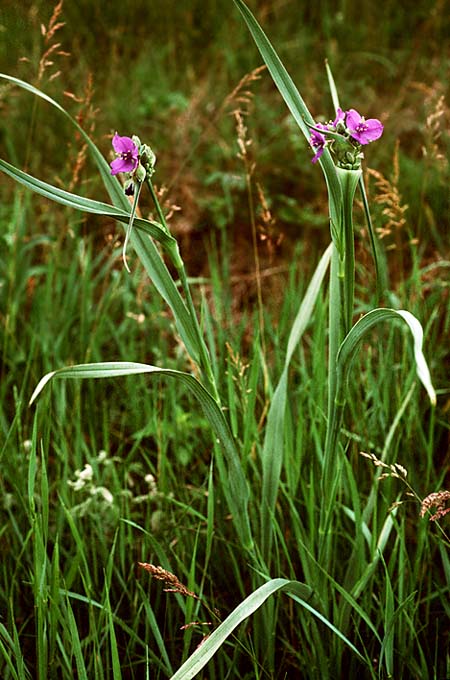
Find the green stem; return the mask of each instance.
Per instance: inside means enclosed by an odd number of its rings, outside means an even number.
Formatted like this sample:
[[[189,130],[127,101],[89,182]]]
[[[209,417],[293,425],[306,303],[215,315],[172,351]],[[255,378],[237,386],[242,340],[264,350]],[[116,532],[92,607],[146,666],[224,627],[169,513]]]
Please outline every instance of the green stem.
[[[344,276],[343,283],[344,329],[345,335],[350,331],[352,324],[354,300],[355,258],[353,221],[352,217],[353,209],[353,202],[356,188],[361,176],[361,171],[345,170],[337,168],[338,176],[341,184],[343,200],[342,213],[342,228],[344,239]]]
[[[335,403],[337,383],[337,366],[336,359],[339,347],[342,341],[342,315],[341,292],[340,259],[337,247],[333,243],[333,249],[330,272],[329,307],[329,332],[328,355],[328,392],[327,427],[323,463],[322,486],[322,501],[319,524],[319,559],[323,565],[322,559],[331,554],[331,541],[328,533],[331,515],[331,505],[330,500],[333,495],[332,490],[335,480],[336,469],[333,455],[337,438],[336,434],[337,416]]]
[[[333,539],[329,532],[340,476],[340,464],[338,454],[338,445],[345,400],[342,388],[342,382],[338,380],[337,369],[337,354],[342,341],[351,328],[354,302],[354,277],[355,265],[352,211],[354,196],[361,172],[357,171],[344,170],[337,168],[338,177],[342,188],[341,223],[338,229],[344,253],[340,255],[335,243],[332,257],[330,275],[329,310],[328,390],[328,417],[323,464],[322,487],[322,501],[319,525],[319,560],[326,571],[331,560]]]
[[[212,369],[212,362],[201,331],[193,301],[188,283],[184,264],[178,271],[181,283],[184,291],[189,312],[194,324],[195,331],[198,341],[198,346],[200,358],[200,367],[203,373],[206,382],[206,386],[218,404],[220,404],[220,399],[214,375]]]
[[[198,319],[187,278],[183,260],[179,257],[174,263],[177,269],[185,296],[188,309],[193,325],[195,334],[197,339],[197,345],[199,353],[200,368],[205,382],[205,386],[219,405],[220,399],[214,375],[212,369],[212,362],[201,331]],[[169,232],[168,226],[157,196],[150,178],[147,175],[146,182],[151,194],[159,220],[164,229]]]
[[[146,181],[147,185],[151,194],[153,202],[155,206],[159,220],[162,226],[169,232],[169,230],[165,218],[164,214],[162,210],[158,199],[152,183],[150,178],[147,174]]]

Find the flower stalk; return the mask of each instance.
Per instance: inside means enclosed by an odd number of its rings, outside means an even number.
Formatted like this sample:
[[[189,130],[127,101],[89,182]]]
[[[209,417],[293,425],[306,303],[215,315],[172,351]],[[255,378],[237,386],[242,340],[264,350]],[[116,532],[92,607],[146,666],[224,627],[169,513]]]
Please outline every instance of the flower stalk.
[[[120,137],[117,132],[113,137],[112,144],[117,158],[111,162],[111,174],[128,173],[128,178],[123,189],[127,196],[134,196],[133,203],[123,249],[123,261],[128,272],[130,271],[126,259],[126,250],[132,228],[143,183],[145,182],[150,192],[161,228],[168,234],[170,233],[165,216],[160,204],[151,179],[153,174],[156,161],[155,155],[149,146],[142,143],[137,135]],[[175,240],[165,246],[170,258],[178,273],[185,296],[186,303],[193,326],[199,358],[199,364],[206,387],[218,404],[221,404],[213,372],[211,359],[203,337],[191,293],[183,261],[180,255],[177,242]]]
[[[344,252],[339,264],[339,277],[342,283],[343,293],[342,297],[343,307],[343,320],[344,336],[351,330],[352,323],[354,300],[355,258],[353,218],[353,204],[356,188],[362,174],[361,170],[344,170],[337,167],[337,173],[342,189],[342,220],[341,231],[343,238]]]
[[[328,423],[324,448],[322,484],[322,503],[319,524],[318,556],[321,564],[327,569],[332,555],[333,539],[329,532],[340,477],[341,459],[338,455],[339,437],[345,400],[337,369],[337,359],[340,346],[352,327],[354,302],[355,258],[353,219],[353,205],[356,188],[362,177],[361,162],[363,158],[362,147],[379,138],[383,132],[383,125],[376,119],[366,119],[353,108],[345,112],[336,103],[336,118],[326,124],[307,125],[311,132],[309,142],[315,153],[311,161],[316,164],[327,147],[334,162],[336,176],[340,186],[340,200],[335,204],[330,196],[330,212],[331,234],[334,246],[330,271],[329,308],[328,385],[327,414]]]

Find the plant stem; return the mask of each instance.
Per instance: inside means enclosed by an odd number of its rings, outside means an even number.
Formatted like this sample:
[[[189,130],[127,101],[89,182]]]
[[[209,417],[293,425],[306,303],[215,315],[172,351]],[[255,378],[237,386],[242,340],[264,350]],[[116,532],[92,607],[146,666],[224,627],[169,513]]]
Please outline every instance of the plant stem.
[[[336,359],[339,347],[342,340],[342,316],[340,270],[340,259],[337,247],[333,244],[330,273],[329,308],[329,333],[328,356],[328,387],[327,426],[323,464],[322,487],[322,502],[319,526],[319,558],[322,564],[325,548],[329,548],[328,532],[330,517],[330,507],[331,489],[336,471],[333,453],[337,442],[336,431],[336,408],[335,404],[337,375]]]
[[[362,171],[336,169],[342,190],[341,221],[339,233],[344,245],[344,251],[342,260],[335,243],[332,256],[330,274],[329,313],[328,385],[327,429],[323,462],[322,489],[322,502],[319,526],[319,560],[326,571],[331,559],[333,537],[328,535],[339,482],[341,467],[338,454],[338,444],[345,400],[341,382],[338,386],[337,366],[336,362],[338,351],[342,341],[351,328],[354,302],[354,277],[355,267],[352,210],[355,191]]]
[[[343,295],[344,319],[344,336],[351,330],[352,323],[354,300],[355,256],[354,251],[354,236],[352,214],[355,191],[361,176],[361,171],[345,170],[337,168],[338,176],[341,184],[343,200],[342,213],[342,227],[344,238],[344,273],[343,286],[344,290]]]

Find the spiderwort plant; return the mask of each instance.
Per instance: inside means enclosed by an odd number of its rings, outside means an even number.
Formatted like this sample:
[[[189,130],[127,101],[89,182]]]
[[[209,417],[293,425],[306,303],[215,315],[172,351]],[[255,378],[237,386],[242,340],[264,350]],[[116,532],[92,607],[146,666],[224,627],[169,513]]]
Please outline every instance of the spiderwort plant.
[[[376,119],[365,120],[354,108],[344,112],[341,107],[337,105],[335,119],[326,124],[319,123],[314,126],[307,124],[311,131],[309,142],[315,152],[311,162],[316,163],[322,156],[326,147],[329,149],[342,190],[342,206],[339,227],[331,231],[339,254],[339,275],[342,279],[345,292],[343,297],[344,317],[344,330],[347,334],[351,327],[353,304],[354,276],[354,241],[352,221],[352,208],[356,187],[361,179],[361,163],[364,156],[361,147],[380,138],[384,128],[381,122]]]
[[[363,147],[381,137],[384,127],[378,119],[362,117],[354,107],[344,111],[340,104],[333,77],[327,63],[328,79],[336,114],[334,120],[326,124],[316,122],[267,37],[243,0],[234,0],[246,23],[273,80],[300,129],[314,152],[312,162],[321,166],[327,186],[329,199],[330,231],[333,245],[331,259],[329,295],[328,392],[327,419],[328,423],[323,454],[322,499],[318,538],[317,558],[326,573],[330,563],[333,539],[329,530],[339,483],[339,435],[345,397],[345,381],[341,380],[344,359],[340,349],[344,339],[361,338],[373,322],[398,317],[397,312],[383,310],[352,327],[354,311],[354,278],[355,274],[354,239],[352,216],[354,195],[358,184],[362,195],[373,246],[375,242],[362,178]],[[271,441],[271,446],[264,446],[262,458],[263,472],[261,522],[262,556],[270,566],[273,530],[272,525],[282,465],[283,439],[281,435]],[[419,375],[429,394],[431,402],[435,404],[435,395],[428,375]],[[281,434],[282,426],[278,421],[272,428]],[[417,343],[416,329],[409,326]],[[416,358],[417,367],[423,363]],[[376,264],[376,246],[373,250]]]
[[[365,120],[354,108],[345,112],[338,106],[335,120],[326,124],[318,123],[315,127],[311,126],[311,136],[309,141],[315,152],[312,162],[316,163],[322,155],[327,144],[338,168],[350,170],[358,170],[364,156],[360,147],[380,138],[383,132],[384,126],[378,119]]]
[[[352,214],[353,201],[356,188],[359,183],[370,232],[372,228],[361,176],[362,147],[379,138],[383,132],[383,124],[376,119],[366,119],[353,108],[345,111],[340,107],[331,71],[327,69],[336,115],[334,121],[326,125],[316,124],[301,96],[268,39],[243,0],[234,0],[248,27],[275,83],[299,126],[314,151],[312,162],[320,165],[324,173],[329,195],[330,228],[332,240],[329,304],[328,425],[322,460],[322,499],[315,555],[305,556],[305,573],[310,573],[311,585],[321,602],[321,622],[328,620],[331,599],[329,585],[334,579],[330,571],[333,534],[331,528],[342,458],[339,448],[339,435],[346,390],[346,377],[356,348],[364,334],[378,321],[404,319],[413,334],[417,373],[428,393],[432,404],[436,404],[436,397],[422,351],[422,330],[420,324],[409,312],[375,308],[353,326],[354,252]],[[286,363],[268,414],[266,433],[262,455],[262,491],[260,544],[263,569],[269,577],[272,562],[271,549],[276,510],[277,493],[283,462],[284,434],[284,418],[287,388],[287,369],[293,349],[301,334],[297,330],[302,324],[297,316],[288,344]],[[207,662],[213,653],[213,637],[216,650],[225,641],[231,629],[227,619],[227,630],[220,633],[220,627],[203,646],[196,650],[176,673],[172,680],[194,676]],[[265,670],[273,670],[273,648],[271,657],[270,642],[273,637],[271,616],[263,616],[262,630],[269,633],[267,640],[269,648],[263,649],[265,642],[255,636],[268,660]],[[230,615],[229,620],[238,618],[243,603]],[[276,578],[260,587],[273,586]],[[269,632],[264,625],[265,619],[269,620]],[[306,533],[313,532],[314,526],[306,529]],[[303,543],[298,553],[305,553]],[[373,246],[375,263],[377,249]],[[355,573],[355,585],[360,575]],[[388,675],[392,671],[387,663]],[[372,246],[376,243],[372,234]],[[360,654],[354,647],[352,652]],[[258,589],[250,597],[256,596]]]

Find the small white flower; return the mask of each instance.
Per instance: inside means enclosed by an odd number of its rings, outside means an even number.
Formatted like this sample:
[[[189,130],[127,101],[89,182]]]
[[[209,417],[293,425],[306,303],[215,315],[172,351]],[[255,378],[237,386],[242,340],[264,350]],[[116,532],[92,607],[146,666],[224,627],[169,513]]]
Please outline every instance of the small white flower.
[[[96,487],[91,490],[91,493],[97,495],[101,496],[105,502],[111,505],[113,504],[113,496],[109,490],[107,488],[103,487]]]
[[[93,470],[91,465],[89,464],[85,464],[84,470],[80,471],[76,470],[75,474],[79,479],[84,481],[87,482],[92,480],[93,476]]]
[[[68,485],[74,489],[74,491],[80,491],[85,485],[85,481],[81,479],[78,478],[75,482],[70,480],[68,481]]]
[[[155,478],[151,473],[149,473],[144,478],[149,488],[149,494],[148,492],[149,497],[153,497],[158,494],[157,493],[157,486]]]
[[[14,507],[15,502],[14,495],[10,493],[5,493],[3,497],[3,507],[5,510],[9,510]]]

